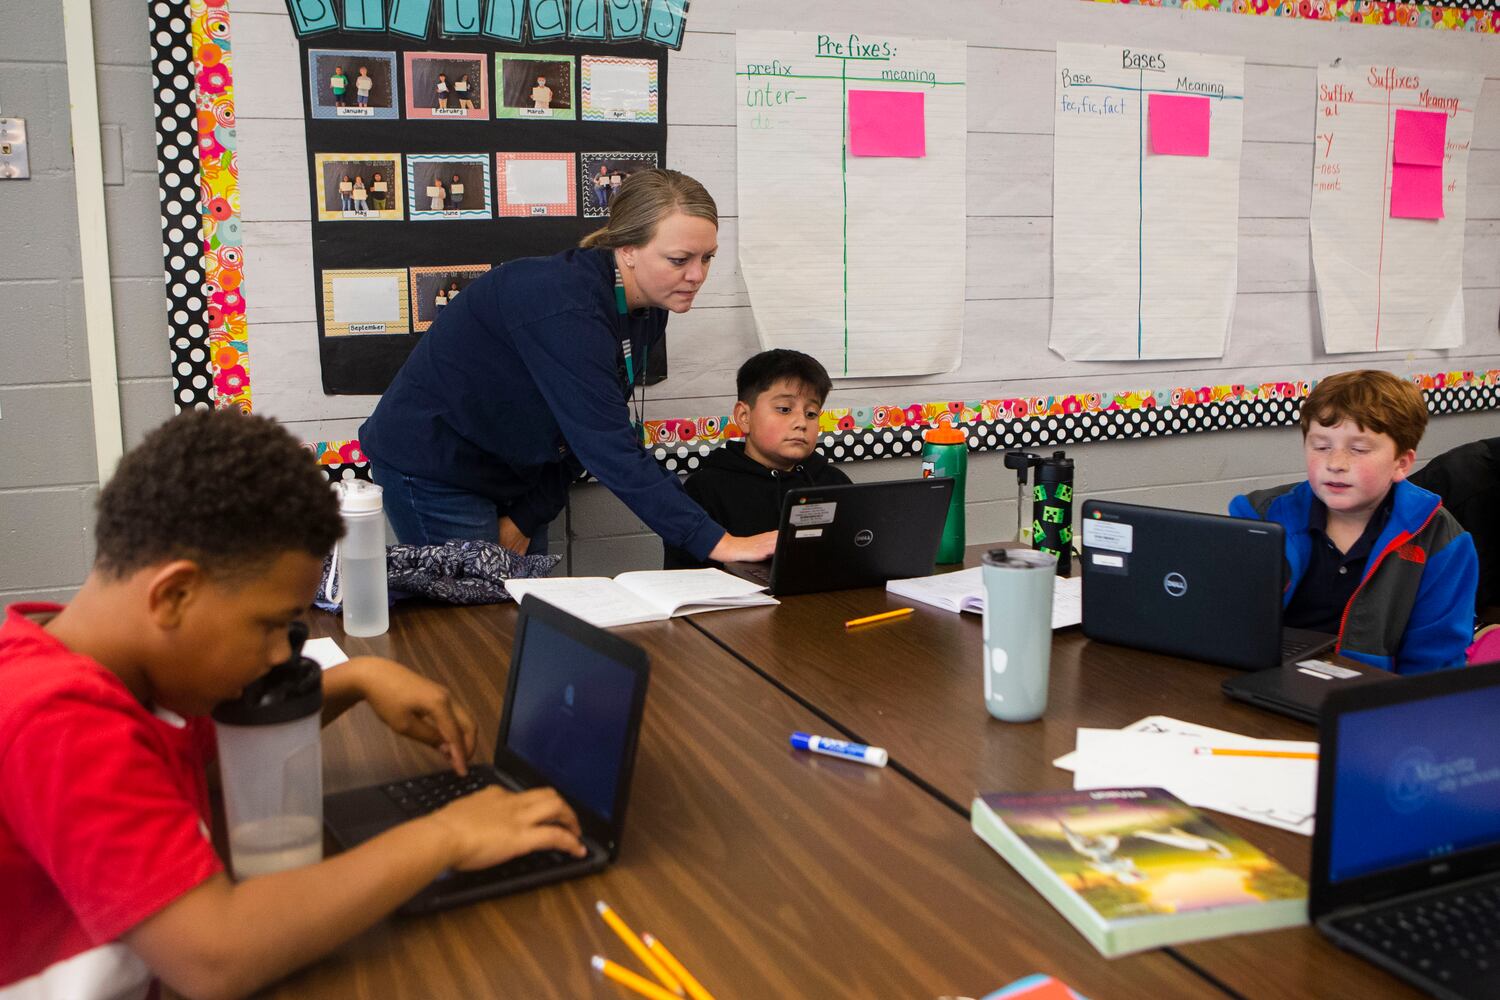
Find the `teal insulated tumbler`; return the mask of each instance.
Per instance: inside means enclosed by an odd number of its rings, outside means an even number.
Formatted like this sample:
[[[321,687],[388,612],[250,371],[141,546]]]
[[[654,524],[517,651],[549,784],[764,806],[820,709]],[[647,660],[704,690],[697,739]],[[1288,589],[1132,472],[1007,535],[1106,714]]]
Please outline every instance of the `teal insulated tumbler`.
[[[1026,722],[1041,718],[1047,703],[1052,638],[1051,617],[1056,560],[1052,555],[1027,549],[994,549],[983,555],[981,572],[985,596],[983,617],[984,695],[989,714],[1006,722]]]

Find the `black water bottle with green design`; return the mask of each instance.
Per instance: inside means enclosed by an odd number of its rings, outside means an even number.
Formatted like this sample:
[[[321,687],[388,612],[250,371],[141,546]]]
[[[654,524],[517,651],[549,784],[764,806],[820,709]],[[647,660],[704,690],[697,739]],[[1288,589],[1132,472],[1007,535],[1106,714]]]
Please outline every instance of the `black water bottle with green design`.
[[[1073,533],[1073,500],[1074,462],[1060,450],[1038,463],[1033,494],[1032,546],[1037,550],[1054,555],[1057,560],[1057,575],[1064,577],[1070,576]]]

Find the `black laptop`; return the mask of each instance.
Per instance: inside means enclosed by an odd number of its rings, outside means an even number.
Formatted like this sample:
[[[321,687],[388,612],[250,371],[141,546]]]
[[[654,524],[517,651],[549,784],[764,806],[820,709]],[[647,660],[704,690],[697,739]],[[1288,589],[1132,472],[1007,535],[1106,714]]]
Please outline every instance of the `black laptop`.
[[[447,872],[401,908],[406,913],[427,912],[591,873],[605,868],[618,854],[649,675],[648,655],[638,647],[529,595],[520,607],[493,765],[474,765],[465,779],[450,771],[338,793],[325,798],[325,826],[346,850],[404,821],[432,812],[454,799],[490,784],[517,791],[538,787],[554,787],[578,815],[588,853],[584,859],[553,851],[533,853],[478,872]]]
[[[1231,698],[1309,723],[1316,723],[1320,717],[1322,704],[1333,691],[1392,679],[1396,675],[1377,668],[1347,663],[1336,664],[1317,659],[1308,659],[1277,668],[1236,675],[1225,680],[1220,687]]]
[[[1286,578],[1283,528],[1271,522],[1090,499],[1083,506],[1081,529],[1083,552],[1082,630],[1088,638],[1250,670],[1261,670],[1307,659],[1335,644],[1334,635],[1282,627],[1282,600]]]
[[[931,575],[954,485],[951,478],[940,477],[803,488],[789,491],[784,498],[775,553],[769,563],[730,563],[725,570],[768,587],[771,594],[781,596],[883,585],[887,580]]]
[[[1310,883],[1309,916],[1318,929],[1340,946],[1366,958],[1435,997],[1457,1000],[1500,998],[1500,742],[1495,736],[1500,716],[1500,662],[1334,692],[1325,703],[1321,721],[1317,812]]]

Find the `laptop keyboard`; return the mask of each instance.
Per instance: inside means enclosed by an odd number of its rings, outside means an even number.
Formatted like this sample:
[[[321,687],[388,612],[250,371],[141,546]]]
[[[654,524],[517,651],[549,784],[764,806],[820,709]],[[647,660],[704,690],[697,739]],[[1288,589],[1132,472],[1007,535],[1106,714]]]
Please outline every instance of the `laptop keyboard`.
[[[1284,631],[1281,638],[1281,652],[1284,663],[1290,663],[1304,658],[1328,644],[1330,637],[1318,635],[1310,635]]]
[[[761,584],[769,586],[771,581],[771,565],[768,561],[761,563],[744,563],[738,564],[738,572],[744,577]]]
[[[1463,996],[1495,996],[1500,979],[1500,881],[1484,885],[1392,905],[1333,921],[1333,926],[1372,949]]]
[[[383,790],[409,817],[416,818],[430,813],[455,800],[489,786],[504,787],[495,774],[485,769],[472,769],[467,776],[461,777],[454,772],[443,772],[384,785]],[[566,863],[578,863],[581,859],[560,851],[544,850],[522,855],[483,871],[485,881],[498,881],[557,867]],[[452,872],[445,872],[440,879],[452,876]]]
[[[490,785],[501,786],[495,774],[483,769],[471,769],[468,775],[461,777],[455,772],[443,772],[383,785],[383,790],[407,816],[414,818],[433,812],[452,801]]]

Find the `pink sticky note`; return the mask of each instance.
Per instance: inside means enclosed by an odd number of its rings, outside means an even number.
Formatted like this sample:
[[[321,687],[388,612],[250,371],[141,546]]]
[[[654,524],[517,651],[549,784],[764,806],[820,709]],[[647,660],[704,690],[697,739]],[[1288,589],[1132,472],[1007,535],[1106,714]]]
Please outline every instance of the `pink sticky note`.
[[[1148,124],[1151,152],[1156,154],[1207,157],[1209,152],[1210,112],[1209,99],[1205,97],[1150,93],[1148,108]]]
[[[1447,117],[1446,113],[1401,109],[1397,109],[1394,132],[1393,163],[1441,167],[1444,159]]]
[[[856,156],[886,157],[925,157],[925,97],[924,92],[852,90],[848,93],[849,153]]]
[[[1392,218],[1443,219],[1443,186],[1442,167],[1403,163],[1394,163],[1393,167],[1390,214]]]

